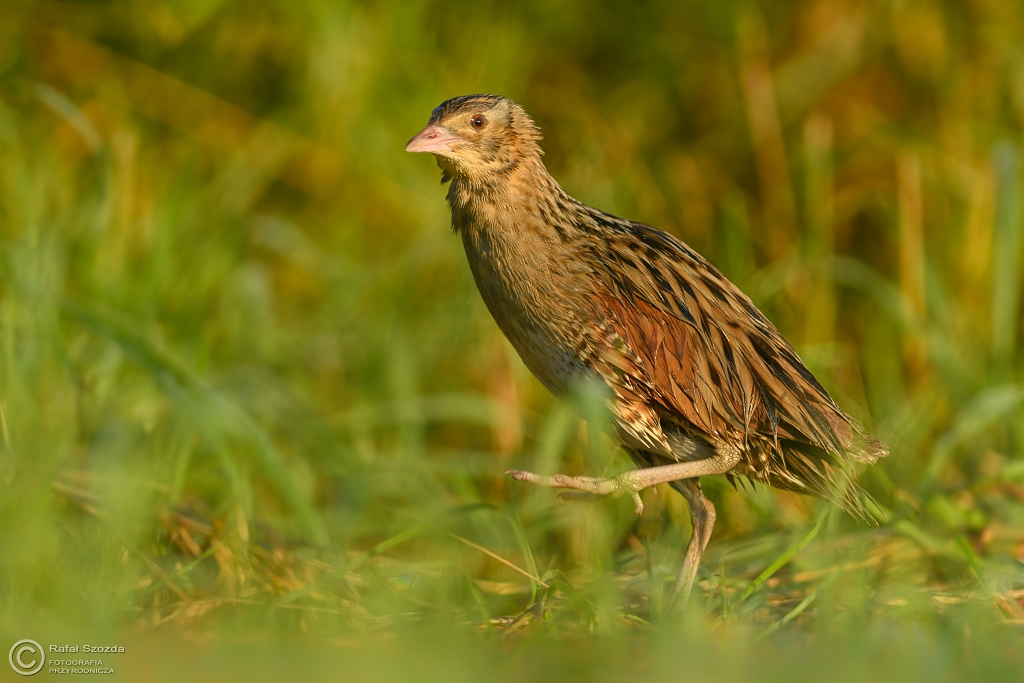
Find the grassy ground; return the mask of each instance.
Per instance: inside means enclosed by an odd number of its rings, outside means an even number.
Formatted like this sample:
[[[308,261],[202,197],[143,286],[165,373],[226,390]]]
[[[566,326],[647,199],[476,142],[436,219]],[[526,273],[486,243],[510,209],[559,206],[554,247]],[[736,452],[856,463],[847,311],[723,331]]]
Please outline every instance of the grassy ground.
[[[1018,680],[1024,661],[1024,355],[1020,352],[1024,234],[1021,167],[1024,119],[1024,12],[1015,0],[660,3],[615,8],[577,1],[493,3],[184,0],[128,3],[9,0],[0,5],[0,634],[0,651],[18,639],[127,646],[107,661],[123,680],[332,677],[441,679]],[[478,91],[512,95],[543,127],[548,166],[568,191],[590,204],[670,230],[709,257],[768,313],[839,402],[890,444],[893,455],[861,476],[885,514],[878,528],[865,527],[821,502],[764,489],[735,491],[723,481],[707,480],[720,519],[688,611],[667,619],[662,605],[689,533],[685,504],[667,489],[650,491],[640,520],[627,499],[572,504],[502,477],[508,467],[609,474],[627,467],[586,395],[557,403],[525,370],[480,303],[449,221],[436,167],[401,150],[443,98]]]

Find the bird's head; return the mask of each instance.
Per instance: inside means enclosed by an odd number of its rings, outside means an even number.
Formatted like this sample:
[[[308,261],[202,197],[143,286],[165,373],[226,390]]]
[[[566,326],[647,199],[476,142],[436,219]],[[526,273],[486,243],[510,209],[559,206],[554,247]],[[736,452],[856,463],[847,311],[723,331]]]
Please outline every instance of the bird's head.
[[[538,157],[542,153],[537,143],[541,139],[540,131],[522,108],[510,99],[494,95],[468,95],[447,100],[433,110],[428,125],[408,142],[406,152],[432,152],[443,172],[443,182],[453,178],[463,178],[475,183],[488,184],[510,174],[527,158]]]

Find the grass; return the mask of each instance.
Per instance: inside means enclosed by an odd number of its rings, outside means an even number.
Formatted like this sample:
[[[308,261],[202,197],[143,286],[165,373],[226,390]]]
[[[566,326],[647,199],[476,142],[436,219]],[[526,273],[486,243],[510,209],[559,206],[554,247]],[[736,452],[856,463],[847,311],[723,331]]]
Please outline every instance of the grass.
[[[703,680],[1016,680],[1024,660],[1024,366],[1021,293],[1024,18],[1016,2],[649,3],[626,8],[578,2],[495,4],[194,1],[126,3],[13,0],[0,7],[0,626],[5,640],[127,645],[108,662],[127,680],[350,677],[357,679],[692,678]],[[736,491],[720,480],[706,481],[720,518],[686,614],[669,619],[663,605],[689,533],[685,504],[665,488],[649,491],[639,520],[627,499],[569,503],[501,476],[510,467],[598,474],[627,468],[590,396],[553,400],[523,367],[481,304],[449,221],[435,167],[401,149],[444,98],[480,90],[510,94],[539,120],[550,169],[571,193],[590,204],[667,229],[707,255],[769,314],[836,399],[891,446],[893,454],[860,478],[879,503],[879,527],[865,527],[819,501],[762,488]]]

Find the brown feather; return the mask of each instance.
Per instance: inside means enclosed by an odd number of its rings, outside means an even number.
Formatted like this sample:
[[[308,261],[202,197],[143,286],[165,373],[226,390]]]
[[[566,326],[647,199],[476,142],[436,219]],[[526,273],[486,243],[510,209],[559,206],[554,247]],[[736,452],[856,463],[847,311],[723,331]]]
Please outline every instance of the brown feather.
[[[781,488],[830,498],[852,513],[864,514],[850,475],[850,461],[873,462],[886,453],[885,448],[842,411],[804,366],[791,346],[740,290],[683,243],[654,229],[601,214],[598,220],[607,229],[617,229],[617,239],[595,241],[596,262],[615,265],[596,272],[602,284],[598,299],[612,327],[639,362],[631,364],[642,373],[637,384],[651,388],[641,400],[656,407],[663,424],[676,421],[685,432],[695,432],[712,442],[727,441],[745,444],[741,473]],[[668,286],[652,286],[652,282],[668,282]]]

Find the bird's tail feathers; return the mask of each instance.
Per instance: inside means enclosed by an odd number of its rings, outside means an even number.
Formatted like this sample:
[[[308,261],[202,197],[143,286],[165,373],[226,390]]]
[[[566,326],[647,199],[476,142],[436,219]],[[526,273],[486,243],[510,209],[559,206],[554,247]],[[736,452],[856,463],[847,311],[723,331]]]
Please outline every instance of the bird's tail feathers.
[[[808,444],[792,441],[781,441],[782,461],[779,467],[771,467],[770,460],[766,480],[772,486],[829,500],[849,514],[872,524],[877,524],[877,520],[868,511],[868,506],[879,509],[872,497],[856,482],[854,474],[849,466],[822,449]],[[872,462],[889,453],[875,440],[884,452],[869,459],[855,458],[862,462]],[[865,458],[871,451],[864,450]]]

